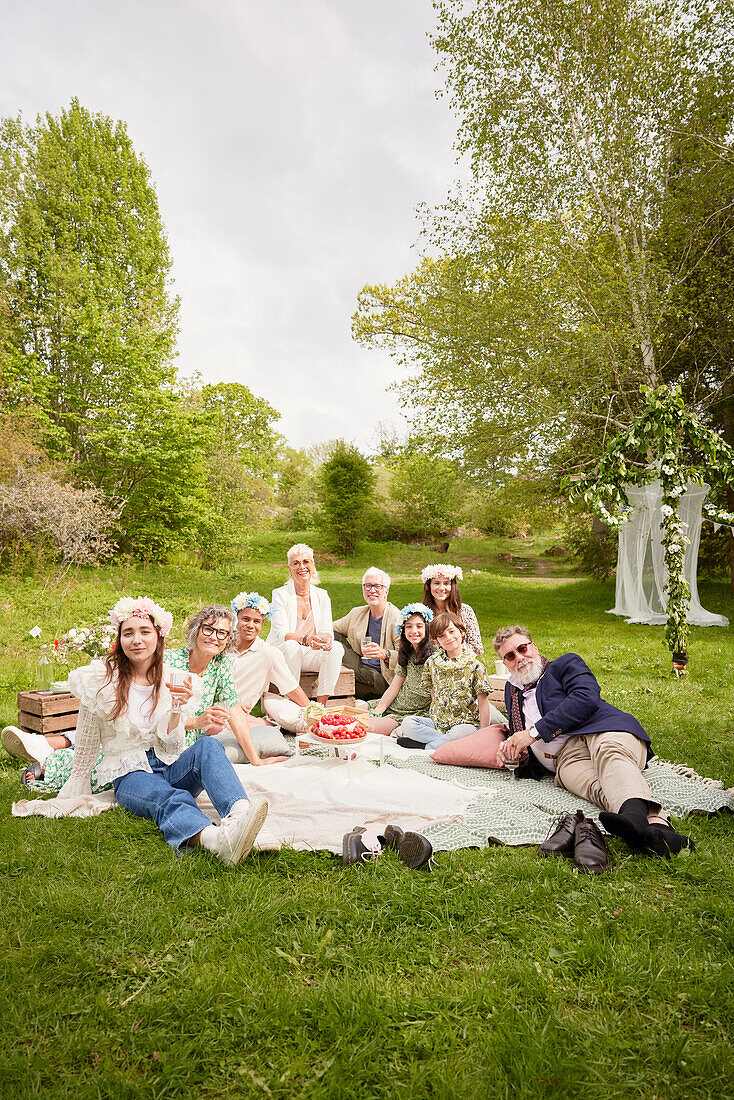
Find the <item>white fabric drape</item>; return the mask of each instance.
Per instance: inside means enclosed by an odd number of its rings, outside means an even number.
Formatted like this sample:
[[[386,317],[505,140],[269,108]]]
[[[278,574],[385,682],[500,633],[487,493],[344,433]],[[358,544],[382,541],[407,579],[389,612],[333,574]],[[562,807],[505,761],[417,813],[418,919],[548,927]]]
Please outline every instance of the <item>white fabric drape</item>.
[[[658,479],[646,486],[624,486],[633,509],[628,521],[620,527],[616,585],[615,606],[608,613],[624,616],[630,623],[660,624],[666,622],[667,594],[667,575],[662,538],[661,483]],[[684,559],[684,574],[692,592],[687,620],[691,624],[703,626],[727,626],[729,622],[725,616],[709,612],[700,603],[697,584],[697,567],[702,521],[702,505],[711,486],[689,482],[685,493],[680,497],[679,512],[687,541]]]

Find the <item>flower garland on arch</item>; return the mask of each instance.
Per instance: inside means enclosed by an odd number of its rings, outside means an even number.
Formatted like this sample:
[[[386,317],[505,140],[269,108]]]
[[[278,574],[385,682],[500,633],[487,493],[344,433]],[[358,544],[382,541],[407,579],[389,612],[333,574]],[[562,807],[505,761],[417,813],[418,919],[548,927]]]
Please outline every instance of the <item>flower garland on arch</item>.
[[[651,469],[659,476],[661,488],[662,540],[668,577],[666,587],[668,599],[665,639],[672,654],[682,655],[687,653],[688,631],[687,616],[691,593],[684,574],[685,547],[689,542],[679,512],[679,501],[689,482],[708,481],[714,495],[734,485],[734,449],[724,442],[719,434],[686,407],[679,384],[642,388],[647,404],[626,430],[609,442],[594,472],[582,476],[571,492],[571,496],[581,496],[608,525],[617,528],[628,520],[632,510],[624,489],[625,484],[645,485],[651,481]],[[707,503],[704,509],[708,518],[724,524],[734,524],[734,515]]]

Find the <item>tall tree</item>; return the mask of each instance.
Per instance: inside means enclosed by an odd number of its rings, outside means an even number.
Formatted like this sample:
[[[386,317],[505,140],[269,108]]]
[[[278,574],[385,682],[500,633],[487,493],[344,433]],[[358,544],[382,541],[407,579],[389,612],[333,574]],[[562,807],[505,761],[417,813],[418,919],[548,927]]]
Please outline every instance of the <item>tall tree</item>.
[[[671,180],[681,177],[682,134],[706,147],[708,164],[727,162],[734,104],[729,4],[678,0],[498,0],[468,5],[462,0],[438,1],[439,30],[433,42],[446,68],[448,86],[460,123],[458,149],[471,157],[475,189],[452,200],[427,221],[428,248],[439,252],[399,285],[364,289],[355,320],[355,336],[369,342],[382,342],[420,369],[403,392],[431,434],[460,440],[467,464],[480,474],[484,455],[506,461],[550,457],[556,466],[593,460],[608,433],[622,430],[640,406],[640,383],[654,385],[676,374],[669,340],[682,289],[701,267],[693,253],[704,222],[711,242],[730,239],[731,225],[703,214],[703,205],[672,203]],[[664,251],[665,219],[676,219],[675,249]],[[717,102],[715,117],[705,106]]]
[[[76,99],[56,118],[49,114],[26,127],[18,117],[0,123],[0,363],[5,389],[18,395],[28,390],[46,416],[52,453],[82,464],[93,461],[89,438],[101,417],[124,414],[135,394],[148,392],[173,383],[178,301],[170,292],[169,278],[171,263],[166,238],[148,168],[134,148],[123,123],[87,111]]]

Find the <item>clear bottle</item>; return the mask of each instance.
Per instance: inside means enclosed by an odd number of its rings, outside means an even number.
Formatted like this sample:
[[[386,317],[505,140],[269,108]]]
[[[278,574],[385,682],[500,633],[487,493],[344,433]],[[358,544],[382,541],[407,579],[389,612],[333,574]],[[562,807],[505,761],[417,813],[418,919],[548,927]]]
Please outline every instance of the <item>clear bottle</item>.
[[[36,689],[40,692],[48,692],[52,691],[54,674],[52,661],[44,654],[42,654],[36,666]]]

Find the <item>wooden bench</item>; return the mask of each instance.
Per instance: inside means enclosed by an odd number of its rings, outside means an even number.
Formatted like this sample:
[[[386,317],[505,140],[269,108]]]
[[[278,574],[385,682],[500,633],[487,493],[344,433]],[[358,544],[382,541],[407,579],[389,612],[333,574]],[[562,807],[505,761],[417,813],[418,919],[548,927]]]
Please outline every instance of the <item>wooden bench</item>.
[[[350,706],[355,706],[355,676],[353,671],[343,665],[333,693],[329,700],[329,707]],[[318,679],[318,672],[303,672],[300,678],[300,687],[309,699],[315,699]],[[278,694],[278,687],[271,683],[269,689],[273,693]]]
[[[18,726],[25,731],[44,735],[55,734],[63,734],[76,729],[79,707],[79,699],[69,692],[51,692],[25,691],[18,693]]]

